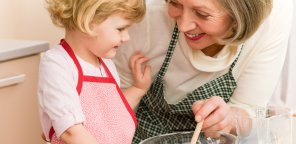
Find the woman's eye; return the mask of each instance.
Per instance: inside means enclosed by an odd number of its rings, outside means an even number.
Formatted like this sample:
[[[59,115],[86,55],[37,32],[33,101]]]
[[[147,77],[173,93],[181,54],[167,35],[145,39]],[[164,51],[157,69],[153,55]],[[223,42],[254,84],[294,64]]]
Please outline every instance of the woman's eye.
[[[201,18],[206,18],[210,16],[208,14],[196,11],[195,10],[195,15]]]

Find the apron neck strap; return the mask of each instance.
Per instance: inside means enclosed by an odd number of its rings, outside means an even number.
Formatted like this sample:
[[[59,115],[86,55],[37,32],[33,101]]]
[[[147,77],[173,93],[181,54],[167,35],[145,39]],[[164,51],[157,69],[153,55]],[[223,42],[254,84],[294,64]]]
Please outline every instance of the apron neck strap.
[[[162,79],[164,76],[168,68],[170,62],[173,55],[173,53],[177,43],[179,35],[179,32],[177,24],[175,24],[175,25],[172,37],[170,43],[170,45],[169,45],[165,59],[158,73],[157,78],[158,78]]]
[[[60,42],[60,44],[66,51],[74,62],[77,68],[78,72],[78,82],[76,88],[76,89],[78,93],[79,94],[80,94],[82,87],[82,80],[83,72],[80,64],[73,51],[69,44],[63,39]]]

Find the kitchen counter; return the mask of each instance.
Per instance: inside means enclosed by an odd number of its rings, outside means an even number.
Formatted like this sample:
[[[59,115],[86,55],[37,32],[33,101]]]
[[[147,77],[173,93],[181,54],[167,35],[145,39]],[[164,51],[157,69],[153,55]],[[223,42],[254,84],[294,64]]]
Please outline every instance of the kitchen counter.
[[[44,143],[40,136],[42,132],[41,127],[39,120],[38,107],[37,91],[39,66],[41,55],[40,53],[45,51],[50,48],[48,42],[42,41],[13,40],[6,40],[0,39],[0,112],[1,116],[0,121],[0,134],[1,144],[39,144]]]
[[[5,61],[16,58],[27,56],[45,51],[49,48],[49,46],[48,42],[44,41],[37,41],[19,40],[10,40],[0,39],[0,62]]]

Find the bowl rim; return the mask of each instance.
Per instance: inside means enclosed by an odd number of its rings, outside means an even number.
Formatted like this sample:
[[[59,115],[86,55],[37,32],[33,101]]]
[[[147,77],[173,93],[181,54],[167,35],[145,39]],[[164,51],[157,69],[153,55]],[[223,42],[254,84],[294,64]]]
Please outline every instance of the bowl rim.
[[[139,144],[142,144],[151,140],[152,139],[156,138],[157,137],[164,136],[168,136],[178,134],[188,134],[192,133],[192,135],[194,131],[182,131],[178,132],[174,132],[165,134],[161,134],[156,136],[150,137],[141,141]],[[201,133],[206,132],[214,132],[224,135],[230,135],[234,137],[236,140],[237,138],[237,136],[233,134],[225,132],[219,131],[201,131]]]

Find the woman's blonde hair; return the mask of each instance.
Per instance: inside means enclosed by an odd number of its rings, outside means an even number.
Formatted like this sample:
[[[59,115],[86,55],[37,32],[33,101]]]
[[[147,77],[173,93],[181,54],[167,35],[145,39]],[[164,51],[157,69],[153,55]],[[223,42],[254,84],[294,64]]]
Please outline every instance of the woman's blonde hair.
[[[256,31],[264,20],[270,13],[272,8],[272,0],[217,0],[217,2],[221,4],[224,9],[229,13],[233,20],[233,22],[230,32],[231,30],[231,35],[225,38],[221,39],[222,44],[223,43],[240,43],[246,40],[252,36]]]
[[[47,8],[50,14],[53,23],[58,26],[70,30],[78,29],[80,31],[91,35],[93,33],[91,29],[91,25],[95,23],[100,23],[107,19],[110,16],[116,14],[121,14],[125,18],[134,22],[138,22],[144,17],[146,8],[145,7],[145,0],[46,0],[47,4]]]

